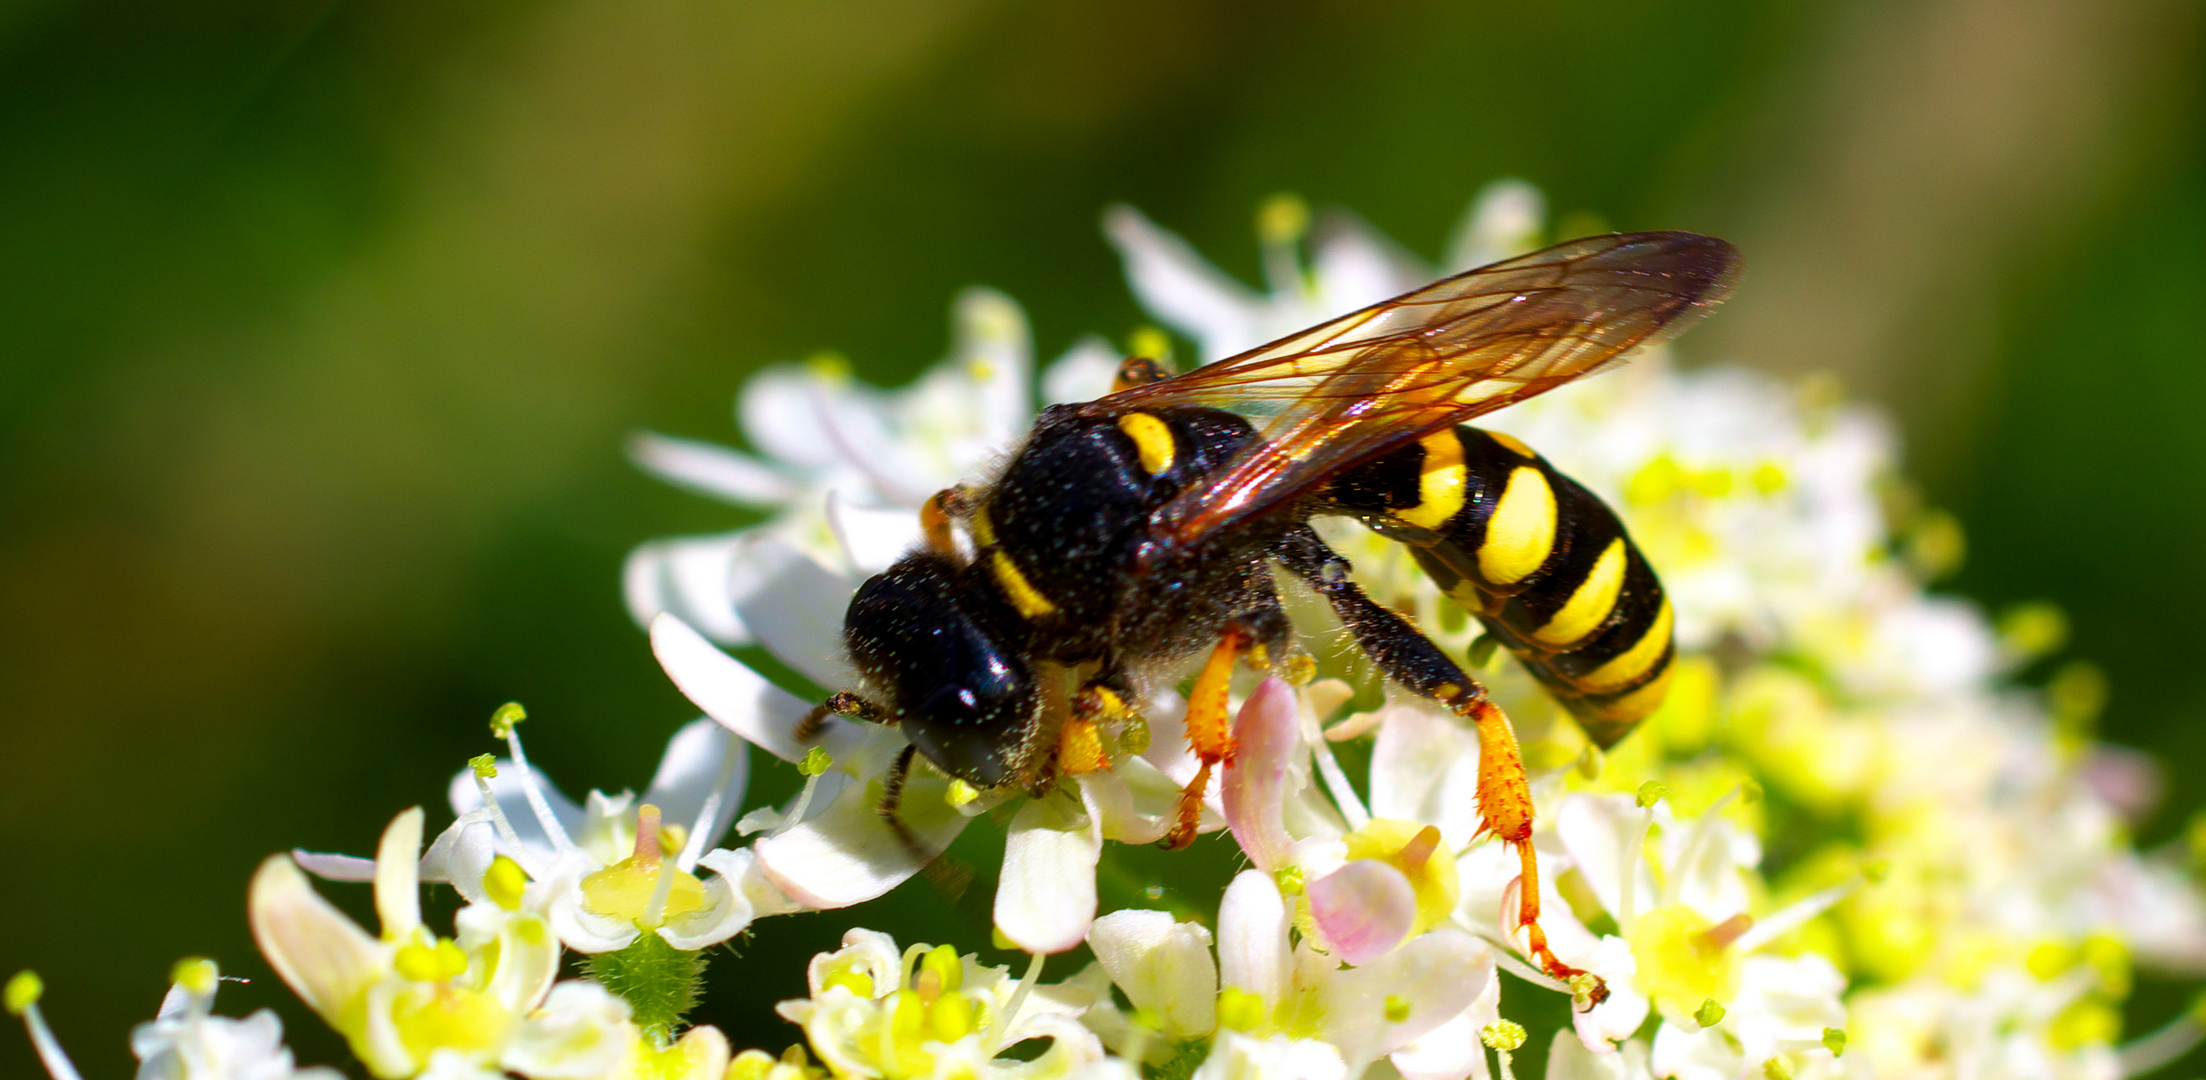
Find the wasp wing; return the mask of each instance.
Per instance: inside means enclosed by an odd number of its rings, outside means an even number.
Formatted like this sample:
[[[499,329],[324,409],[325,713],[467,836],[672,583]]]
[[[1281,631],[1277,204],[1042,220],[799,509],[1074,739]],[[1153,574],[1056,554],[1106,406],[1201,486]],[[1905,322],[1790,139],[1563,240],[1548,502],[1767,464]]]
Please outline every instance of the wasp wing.
[[[1234,463],[1178,496],[1150,519],[1151,550],[1167,549],[1308,494],[1341,472],[1443,428],[1540,393],[1608,365],[1633,348],[1664,340],[1681,332],[1729,294],[1740,266],[1737,251],[1723,240],[1682,232],[1653,232],[1584,238],[1465,272],[1239,355],[1160,382],[1133,387],[1089,404],[1098,414],[1181,404],[1238,411],[1255,422],[1263,439]]]

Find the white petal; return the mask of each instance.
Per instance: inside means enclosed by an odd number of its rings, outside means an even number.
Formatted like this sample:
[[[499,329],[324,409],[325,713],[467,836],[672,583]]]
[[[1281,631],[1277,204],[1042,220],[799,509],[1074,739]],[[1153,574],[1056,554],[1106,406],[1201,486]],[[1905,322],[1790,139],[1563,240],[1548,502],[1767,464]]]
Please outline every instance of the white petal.
[[[1099,826],[1078,804],[1058,793],[1031,799],[1016,814],[1009,825],[1002,871],[993,911],[995,926],[1024,952],[1048,954],[1066,952],[1080,945],[1097,911],[1096,868],[1102,844]]]
[[[1475,1009],[1468,1009],[1387,1056],[1389,1061],[1405,1080],[1459,1080],[1472,1074],[1485,1072],[1485,1050],[1479,1033],[1484,1020]]]
[[[1370,810],[1373,817],[1415,821],[1438,826],[1447,847],[1459,850],[1468,845],[1480,827],[1476,801],[1476,780],[1479,758],[1477,739],[1456,722],[1429,709],[1404,703],[1387,706],[1377,727],[1370,767]]]
[[[1550,1080],[1648,1080],[1649,1073],[1640,1048],[1635,1045],[1625,1052],[1594,1052],[1566,1031],[1557,1031],[1550,1047],[1546,1077]]]
[[[780,538],[761,536],[747,546],[741,557],[760,575],[757,589],[737,599],[737,610],[747,628],[770,652],[820,686],[833,690],[857,685],[856,674],[846,663],[842,632],[843,619],[856,585]]]
[[[1160,841],[1173,824],[1180,787],[1143,758],[1134,756],[1105,773],[1088,773],[1074,778],[1088,814],[1098,822],[1103,838],[1140,846]]]
[[[483,879],[494,859],[494,828],[487,822],[463,817],[456,820],[431,843],[420,864],[421,880],[448,882],[470,903],[479,903],[489,899],[483,888]]]
[[[265,859],[250,882],[248,902],[249,925],[266,961],[307,1005],[331,1020],[355,1000],[361,989],[382,977],[386,964],[383,946],[315,892],[304,875],[285,855]]]
[[[536,1080],[587,1080],[614,1075],[626,1068],[637,1040],[627,1003],[595,983],[574,979],[554,986],[543,1007],[522,1020],[500,1054],[500,1066]]]
[[[1743,1075],[1750,1065],[1725,1038],[1720,1028],[1707,1028],[1689,1032],[1665,1021],[1658,1029],[1653,1042],[1650,1065],[1656,1075],[1677,1080],[1732,1080]]]
[[[1574,793],[1561,801],[1555,813],[1555,834],[1602,906],[1609,914],[1621,916],[1623,869],[1627,862],[1632,866],[1632,913],[1641,913],[1660,905],[1648,862],[1638,849],[1646,834],[1647,812],[1637,806],[1633,796]]]
[[[376,862],[371,858],[333,853],[308,852],[302,849],[293,849],[291,856],[296,865],[324,880],[354,882],[373,881]]]
[[[667,943],[680,950],[691,951],[707,948],[727,940],[749,927],[754,920],[754,912],[748,898],[735,888],[734,883],[723,875],[714,875],[704,881],[704,902],[701,908],[669,921],[657,931]]]
[[[1318,289],[1317,320],[1347,313],[1390,298],[1430,281],[1432,274],[1413,257],[1358,216],[1335,209],[1324,214],[1313,242],[1313,263]]]
[[[1211,933],[1198,924],[1178,922],[1166,911],[1122,910],[1096,919],[1087,940],[1097,959],[1135,1007],[1154,1011],[1167,1038],[1188,1038],[1207,1033],[1216,1027],[1217,972],[1211,956]]]
[[[542,880],[531,882],[524,892],[523,909],[542,911],[558,941],[574,951],[591,954],[617,951],[633,943],[639,932],[633,921],[599,914],[588,909],[584,904],[580,884],[583,877],[602,867],[580,851],[572,851],[563,856],[552,873]]]
[[[1137,210],[1120,204],[1105,211],[1104,229],[1125,262],[1129,283],[1141,304],[1162,321],[1198,339],[1205,359],[1218,358],[1259,344],[1249,313],[1263,302],[1257,293],[1216,270],[1181,238],[1155,225]]]
[[[699,861],[699,865],[730,881],[751,907],[754,918],[795,912],[803,909],[779,890],[758,865],[755,851],[749,848],[736,850],[716,849],[705,854]]]
[[[1109,393],[1120,361],[1119,352],[1101,337],[1090,335],[1080,339],[1042,374],[1042,403],[1046,405],[1089,401]]]
[[[1571,956],[1565,961],[1601,976],[1608,986],[1609,996],[1603,1003],[1590,1009],[1574,1010],[1572,1018],[1575,1033],[1586,1050],[1605,1055],[1613,1053],[1613,1045],[1630,1037],[1645,1022],[1650,1003],[1636,988],[1636,962],[1627,943],[1619,937],[1610,935],[1602,938],[1589,953]]]
[[[557,850],[530,803],[520,771],[511,758],[499,758],[493,763],[497,773],[487,781],[494,799],[521,842],[525,851],[509,853],[534,871],[548,866],[557,858]],[[583,809],[557,789],[541,770],[532,765],[530,771],[556,822],[569,837],[579,836],[586,820]],[[458,771],[448,785],[448,799],[456,814],[467,815],[482,808],[481,792],[472,768]]]
[[[1289,946],[1289,912],[1275,882],[1268,873],[1249,869],[1238,874],[1225,892],[1219,909],[1217,950],[1221,985],[1253,993],[1273,1006],[1285,999],[1291,978],[1293,961]]]
[[[748,741],[787,761],[801,760],[811,745],[822,745],[840,760],[858,735],[852,723],[830,716],[813,742],[801,743],[794,736],[795,730],[811,711],[811,706],[772,684],[717,648],[676,617],[663,615],[653,621],[651,635],[654,653],[676,686],[710,717]]]
[[[909,834],[909,844],[881,820],[870,783],[853,783],[841,790],[826,808],[780,834],[760,839],[754,846],[762,870],[786,896],[810,909],[841,908],[880,896],[918,872],[924,863],[942,852],[969,821],[946,801],[948,781],[926,768],[915,768],[904,785],[899,818]]]
[[[1472,202],[1449,245],[1441,272],[1453,274],[1537,249],[1545,215],[1544,197],[1537,187],[1518,179],[1499,179],[1486,186]]]
[[[1192,1080],[1344,1080],[1352,1074],[1337,1049],[1323,1042],[1311,1039],[1293,1039],[1281,1034],[1260,1040],[1235,1031],[1224,1031],[1220,1036],[1201,1066],[1194,1072]]]
[[[399,940],[420,926],[419,865],[424,814],[420,807],[412,807],[396,816],[381,836],[377,850],[374,900],[383,935],[389,940]]]
[[[475,977],[485,980],[481,988],[517,1015],[541,1003],[559,973],[560,945],[542,917],[527,909],[510,912],[493,903],[470,904],[455,914],[456,942],[468,955]]]
[[[623,597],[632,618],[645,627],[661,612],[670,612],[700,628],[714,640],[731,645],[748,644],[751,638],[735,609],[735,594],[755,587],[756,575],[739,565],[737,555],[750,530],[720,534],[659,540],[643,544],[630,553],[622,569]]]
[[[714,444],[666,436],[640,431],[629,438],[628,455],[640,468],[671,484],[710,497],[743,506],[771,508],[794,497],[801,490],[789,478],[751,456]]]
[[[1326,981],[1322,989],[1324,1026],[1328,1036],[1352,1065],[1370,1062],[1418,1039],[1468,1008],[1495,975],[1492,955],[1485,945],[1454,928],[1441,928],[1412,939],[1374,963],[1341,972]],[[1408,1003],[1408,1014],[1399,1023],[1386,1019],[1389,997]]]
[[[1025,315],[1016,302],[998,290],[974,287],[963,290],[956,301],[954,319],[957,333],[954,360],[964,368],[960,373],[973,382],[976,391],[968,402],[966,411],[980,423],[979,450],[1001,449],[1026,433],[1033,420],[1032,393],[1029,384],[1033,365],[1030,332]]]
[[[776,365],[759,371],[745,386],[737,402],[738,421],[752,445],[775,460],[812,468],[827,468],[841,460],[836,439],[825,416],[833,409],[866,410],[878,408],[869,397],[848,386],[830,386],[815,370],[791,365]]]
[[[715,791],[721,792],[712,821],[705,823],[710,834],[701,840],[705,848],[716,844],[730,822],[747,786],[748,760],[746,749],[727,729],[705,718],[683,725],[670,740],[642,801],[660,807],[662,820],[679,823],[693,830]],[[719,784],[723,764],[733,762],[725,789]]]

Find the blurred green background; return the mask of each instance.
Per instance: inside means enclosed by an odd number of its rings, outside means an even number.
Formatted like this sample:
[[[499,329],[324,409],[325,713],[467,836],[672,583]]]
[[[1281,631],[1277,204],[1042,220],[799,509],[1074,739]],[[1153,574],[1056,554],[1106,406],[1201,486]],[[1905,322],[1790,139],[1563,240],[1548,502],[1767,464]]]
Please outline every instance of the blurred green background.
[[[949,297],[969,282],[1001,286],[1026,305],[1045,356],[1091,330],[1121,337],[1140,320],[1096,225],[1106,202],[1129,200],[1253,280],[1252,208],[1276,190],[1355,210],[1429,257],[1476,188],[1501,175],[1541,184],[1554,206],[1624,228],[1689,227],[1737,241],[1751,269],[1737,301],[1687,343],[1688,356],[1836,375],[1899,417],[1914,478],[1967,526],[1969,561],[1949,587],[1992,606],[2049,597],[2073,615],[2073,645],[2112,679],[2104,735],[2174,762],[2168,805],[2140,829],[2147,843],[2173,838],[2206,798],[2188,768],[2205,757],[2206,429],[2206,211],[2199,0],[1584,0],[1569,4],[959,0],[884,6],[827,0],[343,4],[328,0],[16,0],[0,5],[0,899],[0,972],[34,966],[47,977],[49,1016],[92,1078],[127,1074],[126,1026],[153,1014],[173,959],[203,953],[256,982],[224,991],[225,1013],[276,1004],[305,1062],[341,1061],[334,1039],[265,973],[241,917],[246,876],[264,854],[293,846],[367,853],[391,812],[441,795],[501,700],[529,704],[533,754],[571,790],[642,784],[667,733],[694,713],[664,681],[618,601],[619,561],[641,539],[734,526],[735,513],[643,478],[621,457],[633,428],[731,441],[731,395],[755,365],[834,347],[868,380],[896,384],[942,353]],[[795,1037],[767,1008],[802,987],[799,955],[834,940],[830,919],[774,920],[742,960],[723,958],[703,1019],[774,1049]],[[34,1069],[22,1039],[0,1035],[0,1075]],[[891,928],[938,916],[944,901],[920,890]],[[2138,1023],[2177,1007],[2165,988],[2140,996]],[[985,895],[958,910],[983,927]]]

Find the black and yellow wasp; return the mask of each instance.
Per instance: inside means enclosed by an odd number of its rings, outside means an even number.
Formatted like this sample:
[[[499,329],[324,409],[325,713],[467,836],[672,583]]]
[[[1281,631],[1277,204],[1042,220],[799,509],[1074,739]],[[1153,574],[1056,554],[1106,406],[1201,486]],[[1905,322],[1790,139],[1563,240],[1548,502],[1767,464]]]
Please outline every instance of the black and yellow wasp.
[[[1277,567],[1324,597],[1374,664],[1402,687],[1472,719],[1481,741],[1480,804],[1484,827],[1519,850],[1525,875],[1519,919],[1545,969],[1560,979],[1583,974],[1553,957],[1539,928],[1530,800],[1513,732],[1482,686],[1399,614],[1369,600],[1309,522],[1316,515],[1346,515],[1407,546],[1430,575],[1567,705],[1596,743],[1610,746],[1660,702],[1672,662],[1671,612],[1658,579],[1612,510],[1516,439],[1462,423],[1605,367],[1631,350],[1680,333],[1730,293],[1739,257],[1726,241],[1681,232],[1653,232],[1585,238],[1469,271],[1242,354],[1167,378],[1149,360],[1129,360],[1108,397],[1048,409],[993,482],[939,493],[922,513],[928,543],[862,585],[846,612],[845,643],[872,696],[841,692],[820,709],[899,726],[910,741],[882,809],[894,824],[896,790],[915,753],[971,786],[1043,790],[1059,776],[1110,767],[1102,740],[1149,684],[1209,648],[1188,696],[1187,730],[1201,769],[1183,793],[1168,847],[1189,843],[1213,768],[1233,766],[1226,686],[1235,665],[1288,656],[1291,628],[1274,584]]]

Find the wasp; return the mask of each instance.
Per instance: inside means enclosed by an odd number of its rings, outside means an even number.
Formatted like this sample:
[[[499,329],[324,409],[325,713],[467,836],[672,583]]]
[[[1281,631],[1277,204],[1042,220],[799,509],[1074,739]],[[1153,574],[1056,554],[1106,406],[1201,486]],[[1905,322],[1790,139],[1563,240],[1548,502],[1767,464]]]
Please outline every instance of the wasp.
[[[992,481],[938,493],[921,512],[926,543],[859,588],[846,611],[844,641],[869,693],[840,692],[818,710],[898,726],[908,739],[880,809],[895,827],[897,792],[916,755],[972,787],[1045,791],[1058,777],[1110,767],[1100,733],[1126,721],[1143,691],[1203,655],[1187,696],[1186,732],[1200,768],[1181,794],[1166,847],[1190,843],[1213,770],[1234,763],[1227,684],[1237,666],[1263,667],[1290,654],[1292,629],[1275,580],[1282,571],[1325,599],[1364,654],[1394,683],[1467,719],[1481,742],[1478,794],[1483,827],[1521,854],[1519,926],[1546,972],[1563,981],[1584,974],[1554,956],[1538,923],[1539,892],[1528,783],[1511,724],[1476,680],[1400,614],[1369,599],[1310,523],[1318,515],[1348,516],[1408,548],[1422,568],[1567,707],[1597,746],[1610,747],[1661,702],[1673,662],[1671,610],[1659,580],[1613,510],[1518,440],[1464,422],[1614,364],[1631,351],[1678,334],[1730,294],[1740,260],[1728,242],[1679,231],[1589,237],[1471,270],[1241,354],[1169,378],[1153,360],[1129,359],[1107,397],[1049,408]]]

